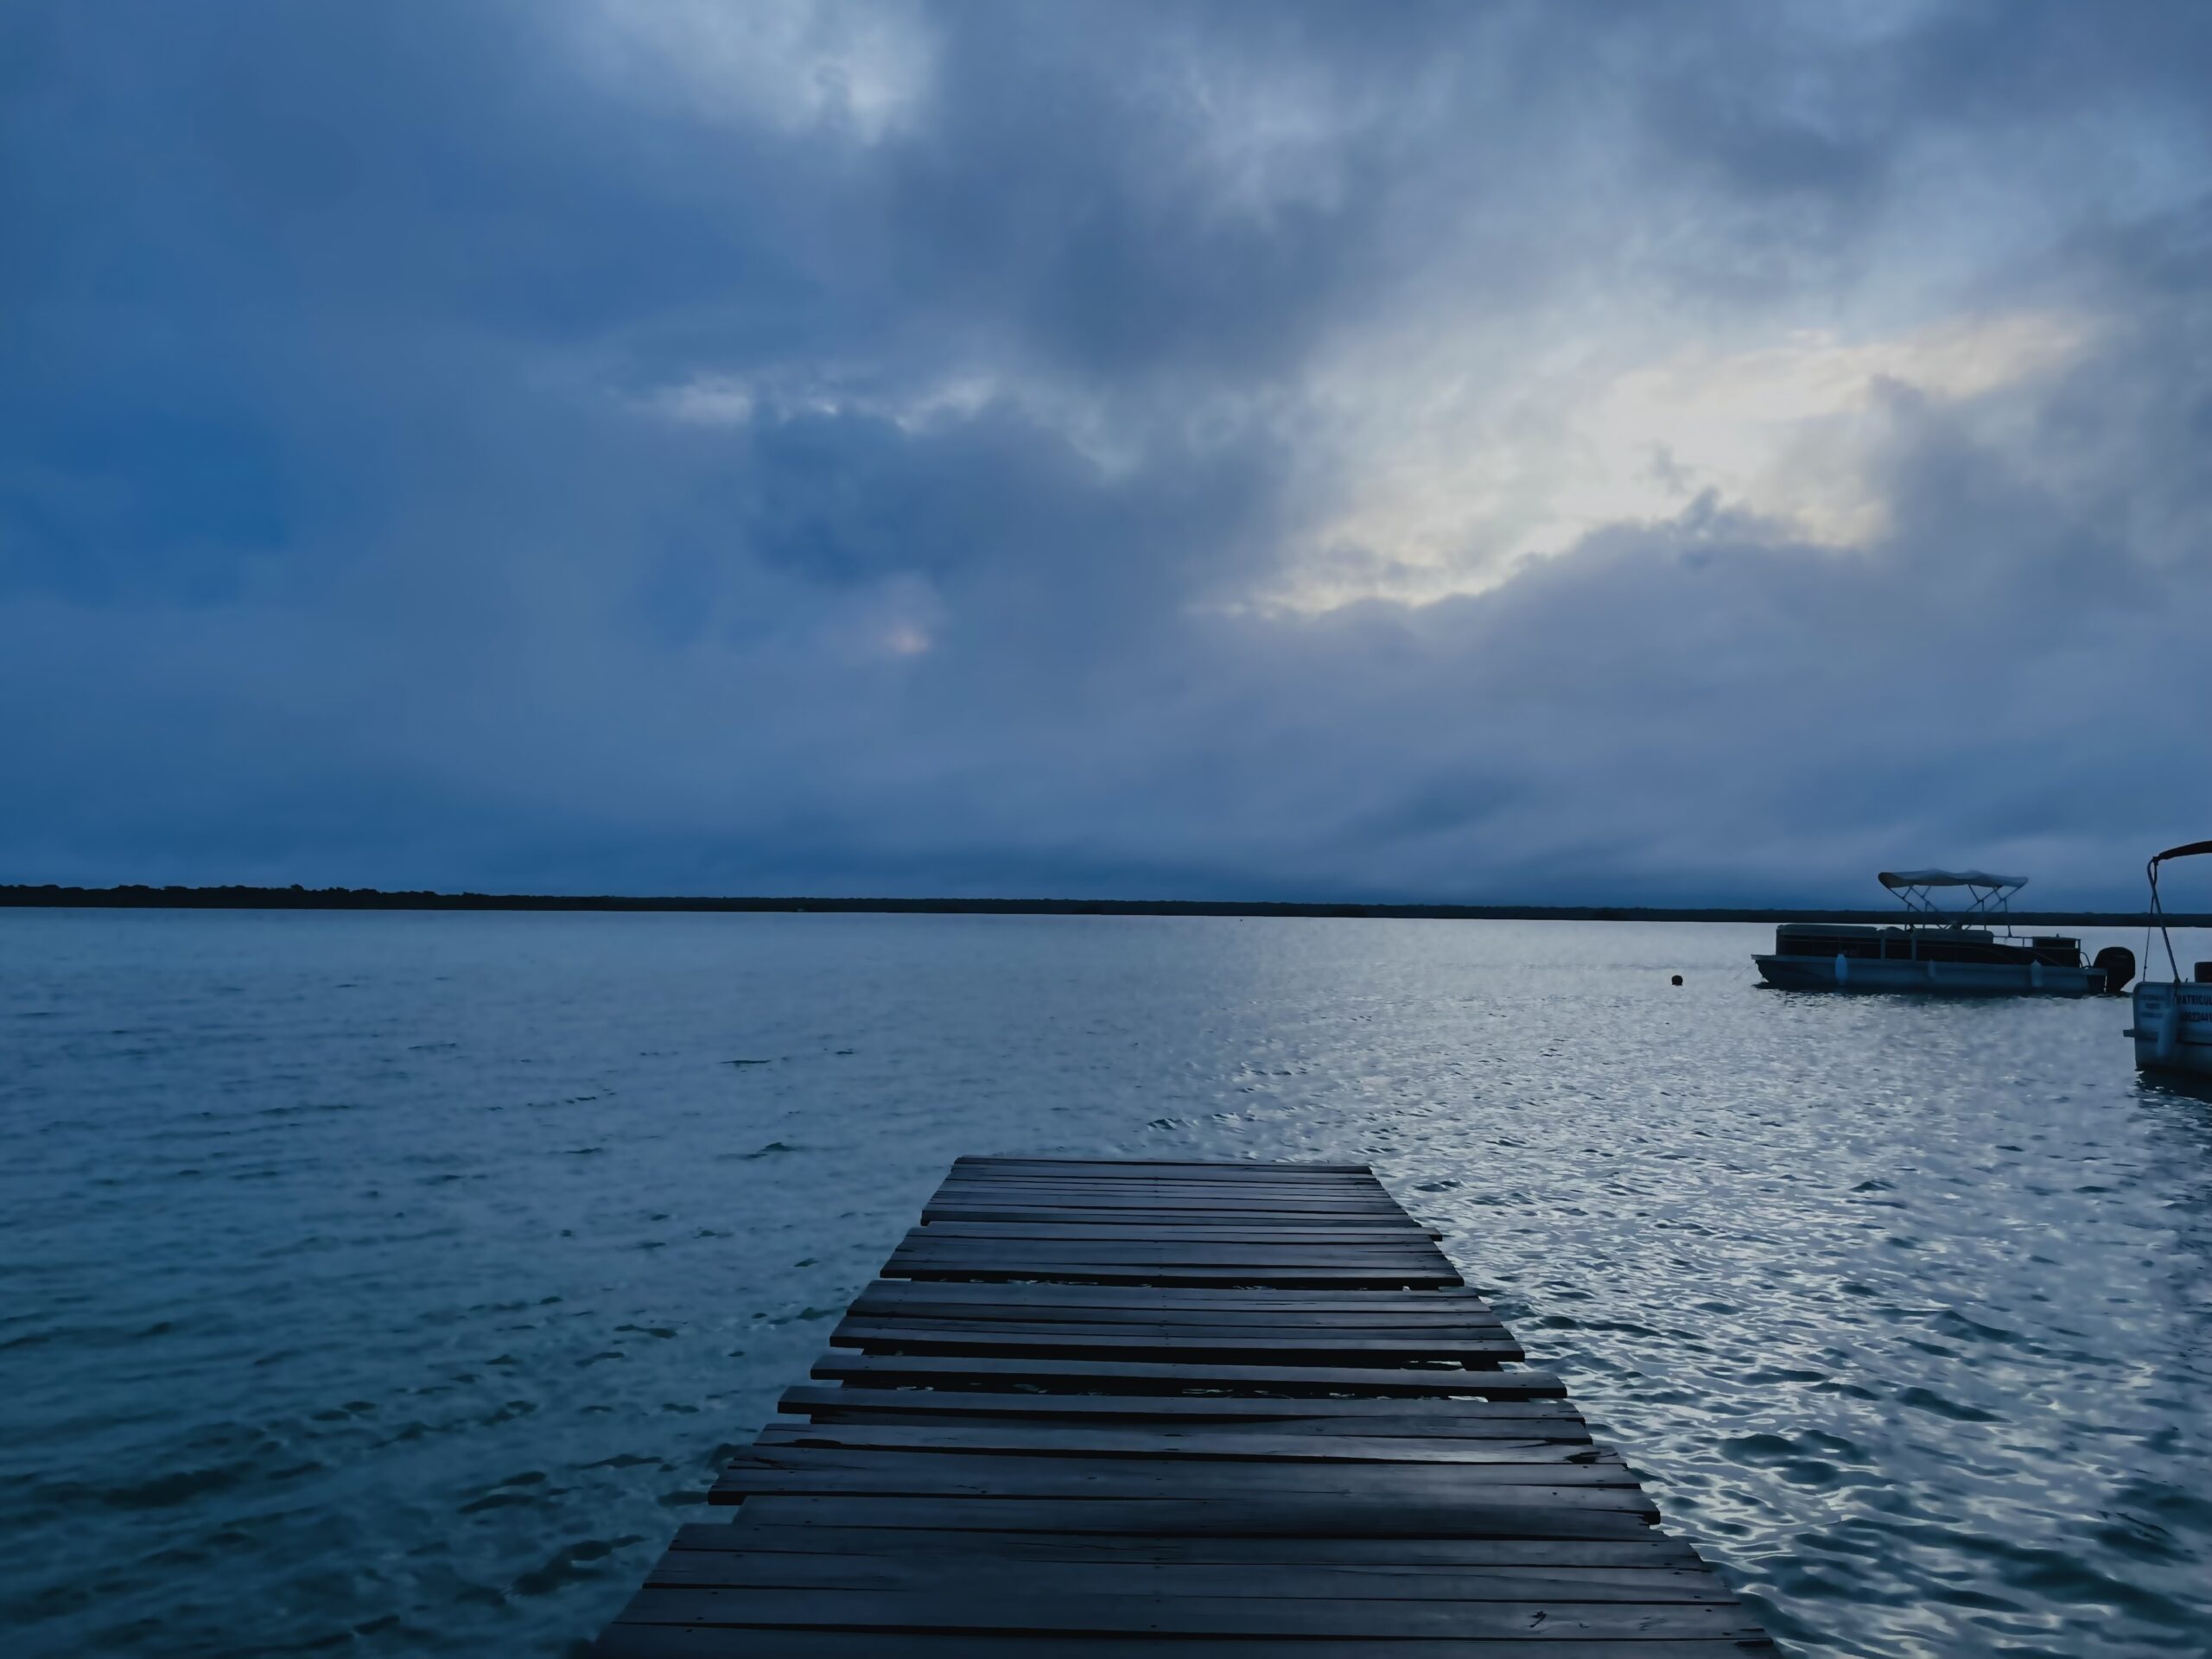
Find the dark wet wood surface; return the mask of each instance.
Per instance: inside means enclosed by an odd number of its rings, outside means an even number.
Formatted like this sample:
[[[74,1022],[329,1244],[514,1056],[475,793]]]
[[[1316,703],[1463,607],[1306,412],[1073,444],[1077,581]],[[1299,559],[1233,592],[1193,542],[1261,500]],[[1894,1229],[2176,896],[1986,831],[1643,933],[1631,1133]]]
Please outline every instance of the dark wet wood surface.
[[[1463,1652],[1489,1659],[1702,1659],[1773,1650],[1759,1626],[1694,1549],[1659,1531],[1656,1510],[1616,1453],[1595,1446],[1554,1376],[1521,1366],[1522,1348],[1436,1246],[1363,1166],[961,1159],[875,1281],[857,1296],[811,1375],[709,1494],[734,1519],[687,1526],[595,1649],[607,1659],[1077,1655],[1425,1659]]]

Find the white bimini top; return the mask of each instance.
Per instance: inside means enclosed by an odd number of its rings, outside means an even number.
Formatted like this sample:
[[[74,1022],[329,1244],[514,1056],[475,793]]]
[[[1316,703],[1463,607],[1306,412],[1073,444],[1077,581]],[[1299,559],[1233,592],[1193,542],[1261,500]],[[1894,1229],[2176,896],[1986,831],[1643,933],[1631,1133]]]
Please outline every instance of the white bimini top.
[[[1884,887],[1893,891],[1910,887],[1964,887],[2016,890],[2027,885],[2028,878],[1993,874],[1978,871],[1956,872],[1936,869],[1878,873],[1878,879]]]

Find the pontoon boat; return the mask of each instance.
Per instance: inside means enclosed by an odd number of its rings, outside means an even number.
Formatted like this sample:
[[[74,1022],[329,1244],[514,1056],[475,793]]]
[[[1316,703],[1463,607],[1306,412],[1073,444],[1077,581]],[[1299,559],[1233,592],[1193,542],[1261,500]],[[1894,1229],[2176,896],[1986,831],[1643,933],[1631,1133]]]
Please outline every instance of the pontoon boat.
[[[2171,860],[2212,853],[2212,839],[2172,848],[2152,857],[2146,868],[2151,887],[2152,912],[2164,945],[2171,979],[2164,983],[2145,979],[2136,984],[2133,1002],[2133,1024],[2126,1034],[2133,1038],[2137,1068],[2212,1074],[2212,962],[2196,962],[2191,981],[2183,980],[2165,921],[2158,890],[2158,865]]]
[[[2083,963],[2079,940],[2054,935],[2021,938],[2009,932],[2008,899],[2027,879],[1969,871],[1923,870],[1880,873],[1877,879],[1906,906],[1902,926],[1789,922],[1777,926],[1774,952],[1753,958],[1767,985],[1789,989],[1954,995],[2037,995],[2075,996],[2123,989],[2134,968],[2132,952],[2103,952],[2094,964]],[[1935,890],[1964,888],[1972,897],[1964,911],[1945,911],[1933,902]],[[2004,923],[2004,936],[1967,923],[1978,918]]]

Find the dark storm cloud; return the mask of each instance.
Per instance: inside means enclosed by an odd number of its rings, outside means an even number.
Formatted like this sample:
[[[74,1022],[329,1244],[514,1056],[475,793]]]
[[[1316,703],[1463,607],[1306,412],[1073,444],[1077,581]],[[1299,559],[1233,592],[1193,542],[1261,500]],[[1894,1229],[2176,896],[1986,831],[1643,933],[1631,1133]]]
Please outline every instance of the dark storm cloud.
[[[14,879],[334,880],[565,887],[1695,897],[1853,892],[1864,871],[1894,859],[2017,861],[2082,896],[2123,893],[2145,843],[2212,817],[2192,720],[2209,688],[2212,218],[2204,188],[2212,35],[2196,9],[1932,5],[1853,13],[1770,6],[725,8],[709,5],[18,8],[0,34],[0,696],[8,709],[0,874]],[[1922,377],[1901,345],[1844,440],[1788,475],[1864,499],[1867,523],[1840,546],[1680,468],[1679,491],[1544,557],[1451,546],[1435,592],[1407,592],[1438,556],[1393,539],[1402,497],[1488,499],[1445,460],[1397,491],[1410,447],[1472,406],[1517,461],[1503,500],[1585,444],[1563,362],[1756,353],[1808,327],[1910,343],[2017,315],[2043,366]]]

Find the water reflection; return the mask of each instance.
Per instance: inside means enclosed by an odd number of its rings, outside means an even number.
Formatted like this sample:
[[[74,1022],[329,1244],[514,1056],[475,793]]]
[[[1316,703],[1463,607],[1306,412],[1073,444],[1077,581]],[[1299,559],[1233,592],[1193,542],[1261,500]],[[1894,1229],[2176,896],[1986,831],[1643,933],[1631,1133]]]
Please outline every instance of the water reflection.
[[[0,917],[0,1100],[16,1147],[0,1181],[0,1393],[22,1478],[0,1489],[0,1607],[35,1651],[217,1652],[336,1643],[365,1652],[561,1651],[617,1606],[728,1451],[747,1440],[959,1152],[1296,1156],[1372,1160],[1647,1478],[1671,1518],[1806,1652],[2111,1655],[2201,1647],[2212,1610],[2207,1258],[2212,1111],[2192,1090],[2134,1076],[2118,1004],[1790,996],[1753,990],[1757,929],[1366,923],[823,918],[286,917]]]

